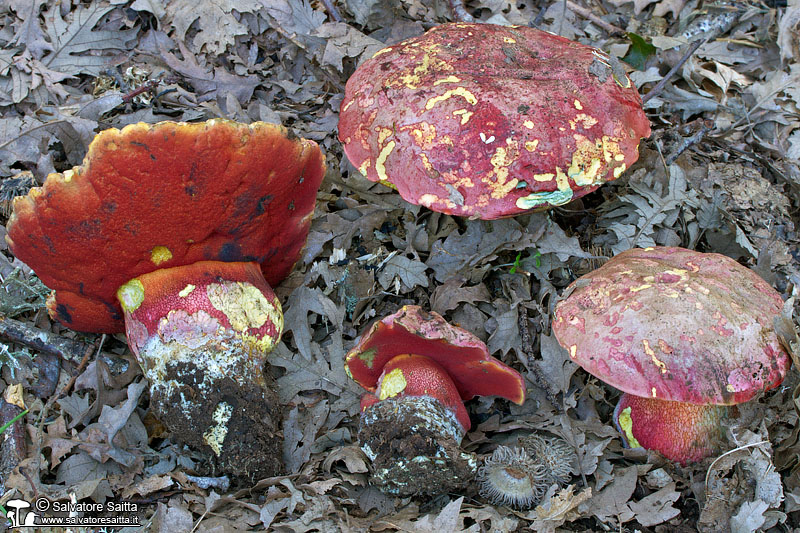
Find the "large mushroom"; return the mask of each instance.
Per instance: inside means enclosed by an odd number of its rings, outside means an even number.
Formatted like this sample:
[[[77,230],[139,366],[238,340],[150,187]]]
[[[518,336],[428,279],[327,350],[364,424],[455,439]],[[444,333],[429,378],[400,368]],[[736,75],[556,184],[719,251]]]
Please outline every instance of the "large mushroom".
[[[399,495],[436,494],[463,486],[475,476],[478,464],[475,456],[460,449],[461,440],[470,427],[470,419],[463,402],[479,395],[497,395],[518,404],[525,402],[525,384],[520,374],[490,355],[485,345],[471,333],[447,323],[440,315],[409,305],[373,324],[346,357],[346,372],[367,391],[361,402],[362,413],[359,434],[360,446],[373,463],[372,483],[385,492]]]
[[[651,133],[637,90],[618,63],[602,51],[534,28],[485,24],[453,23],[440,25],[422,35],[382,49],[358,68],[348,81],[340,111],[339,136],[349,161],[368,179],[395,187],[406,201],[449,214],[494,219],[564,204],[597,189],[601,184],[619,177],[638,157],[638,141]]]
[[[118,332],[124,330],[151,386],[151,407],[178,441],[207,451],[222,470],[250,479],[278,474],[282,470],[280,432],[281,407],[264,368],[266,355],[280,338],[283,324],[280,304],[270,287],[288,275],[304,246],[324,168],[322,154],[314,141],[289,138],[284,128],[266,123],[243,124],[217,119],[201,123],[136,124],[100,132],[91,144],[82,166],[48,177],[43,186],[15,200],[7,237],[10,250],[54,290],[47,306],[52,316],[71,329],[90,332]]]
[[[656,247],[623,251],[599,268],[576,280],[566,291],[569,295],[556,306],[553,331],[561,345],[567,349],[573,361],[601,380],[623,391],[613,417],[628,446],[656,450],[672,460],[685,464],[698,461],[718,450],[724,441],[724,422],[736,414],[734,406],[781,384],[791,363],[774,330],[773,319],[782,312],[782,297],[757,274],[725,256],[672,247]]]

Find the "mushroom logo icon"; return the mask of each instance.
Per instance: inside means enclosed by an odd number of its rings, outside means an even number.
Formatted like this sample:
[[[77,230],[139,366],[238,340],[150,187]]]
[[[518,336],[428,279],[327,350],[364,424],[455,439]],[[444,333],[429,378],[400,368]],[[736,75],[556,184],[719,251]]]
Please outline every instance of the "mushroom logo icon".
[[[7,511],[6,518],[10,521],[12,530],[14,528],[28,526],[34,526],[37,514],[32,512],[27,512],[24,516],[24,521],[21,520],[20,511],[31,507],[31,505],[28,501],[20,499],[13,499],[6,502],[6,506],[12,510]]]

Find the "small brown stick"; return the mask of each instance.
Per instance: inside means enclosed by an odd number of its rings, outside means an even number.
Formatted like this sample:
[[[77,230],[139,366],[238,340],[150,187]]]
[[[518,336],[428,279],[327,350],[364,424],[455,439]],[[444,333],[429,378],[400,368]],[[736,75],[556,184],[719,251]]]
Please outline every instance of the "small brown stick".
[[[453,15],[454,20],[460,22],[475,22],[475,18],[467,11],[464,4],[464,0],[449,0],[449,4]]]
[[[79,362],[87,350],[93,349],[93,346],[76,340],[66,338],[40,329],[10,318],[0,316],[0,338],[5,338],[12,342],[26,346],[34,350],[50,354],[72,362]]]
[[[526,368],[528,368],[535,384],[544,391],[546,398],[556,410],[563,412],[562,405],[557,400],[557,392],[548,381],[535,360],[534,355],[533,343],[528,330],[528,318],[526,309],[520,306],[518,309],[518,327],[520,332],[521,342],[521,348],[527,359],[527,363]]]
[[[125,102],[129,102],[135,97],[143,93],[148,92],[154,92],[159,82],[156,80],[149,80],[132,91],[131,91],[122,96],[122,100]]]
[[[343,20],[335,5],[332,0],[322,0],[322,3],[332,19],[336,22],[340,22]]]
[[[662,92],[667,82],[683,65],[699,47],[708,40],[700,39],[692,43],[682,57],[658,83],[655,87],[642,97],[642,102],[643,104],[655,96]]]
[[[600,27],[610,34],[622,34],[626,33],[625,30],[607,22],[593,13],[588,9],[576,4],[570,0],[566,0],[566,5],[568,9],[581,16],[589,20],[593,23]]]
[[[712,130],[714,125],[713,121],[704,121],[704,123],[696,133],[688,137],[682,137],[682,141],[678,147],[671,153],[667,156],[665,161],[667,166],[671,165],[685,150],[701,141],[705,134]]]
[[[80,363],[69,381],[56,396],[60,398],[66,396],[71,390],[74,385],[77,378],[85,369],[92,354],[95,353],[95,345],[87,345],[87,348]],[[103,334],[96,349],[96,352],[99,356],[106,338],[106,334]]]

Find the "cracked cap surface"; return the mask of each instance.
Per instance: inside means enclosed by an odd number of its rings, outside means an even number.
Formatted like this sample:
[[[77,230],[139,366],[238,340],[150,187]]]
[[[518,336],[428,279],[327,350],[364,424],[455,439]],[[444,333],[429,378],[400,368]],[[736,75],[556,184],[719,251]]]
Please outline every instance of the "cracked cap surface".
[[[625,73],[603,51],[528,27],[453,23],[440,25],[422,35],[381,50],[358,68],[348,81],[340,113],[339,138],[351,163],[368,179],[394,186],[406,201],[449,214],[494,219],[564,204],[616,178],[638,158],[638,141],[651,133],[637,90]]]

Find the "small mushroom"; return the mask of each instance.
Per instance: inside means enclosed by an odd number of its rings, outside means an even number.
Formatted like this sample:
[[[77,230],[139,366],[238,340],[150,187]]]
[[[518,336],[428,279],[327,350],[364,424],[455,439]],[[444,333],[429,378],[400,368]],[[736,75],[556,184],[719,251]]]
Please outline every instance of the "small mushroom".
[[[385,492],[406,496],[414,494],[436,494],[460,488],[474,478],[477,467],[477,457],[460,449],[460,442],[470,427],[470,420],[463,402],[477,395],[497,395],[522,405],[525,395],[524,381],[519,373],[492,357],[483,343],[467,331],[449,324],[439,314],[424,311],[419,306],[405,306],[396,313],[377,321],[346,356],[346,372],[369,392],[362,397],[359,437],[361,447],[373,463],[371,482]]]
[[[671,247],[632,249],[617,255],[599,268],[578,279],[566,291],[569,295],[556,306],[553,331],[561,345],[567,349],[573,361],[600,379],[624,392],[613,416],[627,446],[657,450],[667,458],[685,465],[715,453],[724,441],[724,422],[736,414],[735,406],[781,384],[792,362],[777,338],[772,321],[782,310],[782,297],[758,275],[726,256]]]
[[[368,179],[395,187],[406,201],[448,214],[493,219],[561,205],[597,189],[601,184],[619,177],[638,157],[638,142],[651,131],[636,88],[616,61],[598,49],[529,27],[463,23],[438,25],[423,35],[384,48],[362,64],[348,80],[340,111],[339,136],[349,161]]]
[[[261,478],[281,473],[280,406],[264,368],[267,354],[281,336],[283,321],[279,302],[270,288],[289,273],[304,246],[324,168],[322,154],[314,141],[291,139],[282,127],[265,123],[243,124],[217,119],[201,123],[136,124],[100,132],[91,144],[83,164],[61,174],[50,174],[44,185],[15,200],[7,237],[10,249],[53,290],[47,307],[53,317],[74,330],[111,333],[123,330],[151,385],[151,407],[178,441],[206,451],[221,469],[242,478]]]

